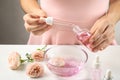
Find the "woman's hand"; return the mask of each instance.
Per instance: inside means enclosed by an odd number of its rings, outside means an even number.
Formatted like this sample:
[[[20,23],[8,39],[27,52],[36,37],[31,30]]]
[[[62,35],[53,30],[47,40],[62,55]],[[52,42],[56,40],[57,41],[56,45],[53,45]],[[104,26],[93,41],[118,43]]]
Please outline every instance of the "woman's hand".
[[[47,17],[46,13],[44,11],[40,10],[36,10],[36,12],[27,14],[25,14],[23,18],[25,22],[24,24],[27,31],[30,32],[31,32],[35,35],[40,35],[51,28],[51,27],[44,22],[45,21],[40,20],[41,17]]]
[[[92,35],[91,36],[89,40],[90,46],[90,47],[92,50],[92,51],[96,52],[96,51],[105,49],[105,48],[113,42],[114,36],[114,31],[115,33],[114,29],[115,23],[113,23],[113,21],[106,15],[102,17],[98,20],[96,22],[93,26],[90,31]]]

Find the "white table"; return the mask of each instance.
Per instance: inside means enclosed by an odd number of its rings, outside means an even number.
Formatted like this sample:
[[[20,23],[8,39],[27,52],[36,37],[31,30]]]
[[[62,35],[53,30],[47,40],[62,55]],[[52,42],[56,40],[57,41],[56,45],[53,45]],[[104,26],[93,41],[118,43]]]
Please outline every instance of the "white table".
[[[40,46],[36,45],[32,46],[34,45],[29,46],[31,45],[27,46],[29,45],[0,45],[0,80],[62,80],[60,79],[59,78],[54,76],[46,67],[45,70],[45,75],[43,77],[35,79],[31,78],[28,77],[25,72],[25,67],[26,65],[20,67],[22,68],[18,70],[14,70],[14,71],[9,69],[8,66],[8,61],[7,63],[8,55],[11,51],[18,51],[24,58],[24,54],[28,52],[29,53],[35,51],[36,49],[42,47],[39,45]],[[113,74],[114,79],[112,80],[120,80],[120,46],[111,46],[109,47],[103,51],[97,53],[93,53],[89,52],[89,58],[87,63],[85,67],[87,67],[84,69],[88,69],[88,70],[89,72],[85,74],[84,72],[84,75],[82,74],[84,76],[87,75],[85,76],[90,77],[88,73],[92,73],[89,70],[91,70],[91,66],[93,59],[96,56],[94,55],[99,55],[101,60],[101,67],[103,72],[101,73],[105,73],[105,72],[108,68],[111,69],[111,70]],[[87,78],[83,80],[88,80]]]

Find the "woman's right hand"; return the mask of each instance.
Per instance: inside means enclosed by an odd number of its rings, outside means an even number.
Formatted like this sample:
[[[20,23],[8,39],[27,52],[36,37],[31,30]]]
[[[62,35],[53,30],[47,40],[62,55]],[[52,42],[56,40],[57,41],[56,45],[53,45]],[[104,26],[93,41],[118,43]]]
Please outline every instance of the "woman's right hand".
[[[51,28],[51,26],[46,24],[46,23],[39,18],[43,17],[47,17],[46,13],[45,12],[41,10],[42,11],[38,10],[37,12],[25,14],[23,18],[25,23],[24,24],[25,27],[27,31],[33,33],[35,35],[40,35]]]

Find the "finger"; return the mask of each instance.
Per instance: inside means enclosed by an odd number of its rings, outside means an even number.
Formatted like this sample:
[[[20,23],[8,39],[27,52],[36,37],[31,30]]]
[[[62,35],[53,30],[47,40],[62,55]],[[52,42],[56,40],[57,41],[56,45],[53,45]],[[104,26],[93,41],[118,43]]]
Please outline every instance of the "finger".
[[[36,31],[32,32],[32,34],[36,35],[40,35],[49,30],[51,27],[49,27]]]
[[[102,39],[102,36],[100,37],[92,43],[90,44],[90,48],[92,48],[92,49],[101,44],[105,39]]]
[[[106,19],[107,18],[103,17],[99,19],[98,19],[93,26],[90,31],[91,33],[95,33],[97,29],[98,31],[98,28],[101,28],[102,32],[103,31],[105,27],[103,27],[103,26],[107,26],[108,25],[108,21],[104,20]],[[102,28],[101,27],[102,25]],[[104,18],[105,18],[105,19],[104,19]]]
[[[104,50],[109,44],[107,40],[104,41],[99,45],[92,50],[95,51],[95,52],[100,50]]]
[[[45,22],[41,22],[40,19],[41,18],[36,18],[31,16],[31,14],[30,16],[29,14],[24,17],[25,22],[29,24],[30,25],[38,25],[42,23],[43,23]]]
[[[22,19],[26,21],[28,18],[32,17],[30,18],[40,18],[40,16],[32,13],[28,14],[26,14],[22,17],[24,18]]]
[[[103,33],[104,33],[105,29],[107,28],[107,24],[106,23],[102,24],[104,23],[100,24],[102,23],[96,23],[91,29],[91,31],[90,31],[92,35],[91,36],[89,40],[90,44],[91,43],[95,40]],[[103,26],[105,27],[102,27]]]
[[[41,11],[41,12],[38,17],[38,14],[34,14],[34,13],[31,14],[31,18],[37,18],[39,21],[39,23],[44,23],[44,21],[40,19],[42,18],[46,18],[47,17],[45,12]]]
[[[108,41],[104,41],[100,44],[102,45],[97,46],[93,49],[91,50],[94,52],[96,52],[100,50],[103,50],[109,45],[105,43]]]
[[[31,31],[30,26],[31,25],[29,25],[25,22],[24,24],[26,31],[30,32]]]
[[[27,24],[26,22],[25,24],[26,30],[29,32],[33,31],[37,31],[38,30],[43,29],[48,26],[48,25],[44,23],[45,24],[35,25],[37,26]]]
[[[107,46],[111,44],[114,38],[114,36],[111,36],[110,39],[107,39],[103,41],[95,47],[92,49],[92,50],[96,52],[96,51],[105,49]]]
[[[30,16],[32,18],[40,18],[40,15],[36,13],[31,13],[27,16]]]
[[[90,44],[92,44],[91,47],[92,48],[99,44],[103,41],[112,37],[109,36],[114,36],[114,31],[113,27],[109,26],[103,34],[100,35],[102,36],[100,36],[94,41],[92,41],[94,42]]]
[[[29,25],[29,24],[25,22],[24,25],[27,31],[30,32],[36,28],[40,26],[41,25],[35,25],[37,26],[31,25]]]
[[[100,44],[104,41],[108,41],[109,43],[114,37],[114,34],[110,34],[112,35],[105,38],[102,37],[102,36],[96,41],[92,44],[91,43],[90,48],[92,48],[92,49],[99,45],[102,45]],[[109,40],[110,40],[110,41],[109,41]]]
[[[93,35],[92,34],[89,40],[90,43],[92,43],[98,39],[101,35],[102,34],[104,33],[104,30],[101,30],[97,29]]]
[[[40,25],[35,28],[34,28],[30,31],[33,31],[31,32],[41,30],[45,28],[50,27],[46,24],[42,25]]]
[[[93,48],[95,47],[103,41],[112,37],[111,36],[115,36],[113,35],[114,32],[103,33],[99,38],[92,43],[91,43],[91,48]],[[109,34],[111,34],[110,36]],[[107,32],[107,31],[106,31]]]
[[[40,25],[41,23],[39,20],[39,19],[30,18],[25,21],[30,25]]]

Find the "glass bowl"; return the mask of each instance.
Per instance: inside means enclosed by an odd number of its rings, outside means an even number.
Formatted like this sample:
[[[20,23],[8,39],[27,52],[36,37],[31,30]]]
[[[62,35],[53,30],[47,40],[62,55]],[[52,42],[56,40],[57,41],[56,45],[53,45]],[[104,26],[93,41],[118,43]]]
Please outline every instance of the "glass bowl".
[[[49,70],[54,74],[61,77],[69,77],[73,76],[77,74],[81,71],[88,59],[88,57],[87,52],[80,47],[81,46],[71,45],[58,45],[60,46],[55,46],[48,49],[46,52],[45,56],[46,64]]]

